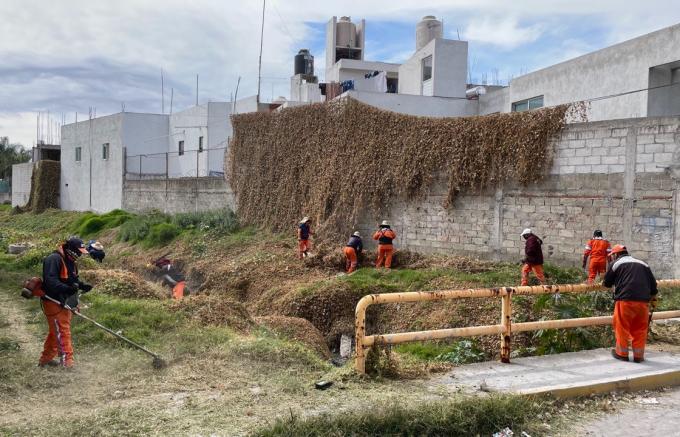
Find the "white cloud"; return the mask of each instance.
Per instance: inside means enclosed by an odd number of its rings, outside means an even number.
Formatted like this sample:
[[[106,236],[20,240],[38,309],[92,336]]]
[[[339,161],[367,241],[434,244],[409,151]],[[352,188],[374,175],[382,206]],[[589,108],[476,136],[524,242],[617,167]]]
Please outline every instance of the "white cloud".
[[[467,25],[462,33],[462,39],[472,41],[489,44],[508,49],[512,49],[524,44],[534,42],[539,38],[543,31],[543,26],[536,24],[522,27],[516,18],[511,17],[507,17],[495,19],[489,17],[473,18]]]
[[[37,111],[66,112],[70,121],[75,111],[86,114],[89,106],[95,106],[100,115],[118,111],[123,101],[128,111],[160,111],[160,68],[166,72],[166,100],[171,86],[175,94],[174,109],[193,104],[196,73],[200,74],[201,101],[228,99],[241,75],[239,97],[256,93],[261,11],[261,1],[217,0],[62,0],[1,0],[0,6],[0,134],[29,145],[35,139],[33,120]],[[608,29],[607,44],[656,29],[680,20],[680,10],[669,0],[632,1],[593,0],[550,1],[538,0],[511,2],[503,0],[429,0],[426,5],[420,0],[342,0],[268,0],[267,7],[263,63],[263,97],[287,95],[293,55],[311,42],[317,42],[316,67],[320,77],[324,68],[323,33],[312,29],[307,23],[325,23],[331,16],[350,15],[354,20],[366,18],[369,38],[381,42],[381,34],[372,32],[371,22],[375,20],[415,24],[424,15],[433,14],[444,19],[448,36],[457,28],[464,29],[460,36],[503,49],[517,47],[541,37],[546,17],[554,22],[563,18],[596,17]],[[397,60],[405,57],[413,45],[412,35],[408,41],[390,41],[377,53],[366,55],[377,60]],[[500,65],[501,69],[511,71],[517,67]]]

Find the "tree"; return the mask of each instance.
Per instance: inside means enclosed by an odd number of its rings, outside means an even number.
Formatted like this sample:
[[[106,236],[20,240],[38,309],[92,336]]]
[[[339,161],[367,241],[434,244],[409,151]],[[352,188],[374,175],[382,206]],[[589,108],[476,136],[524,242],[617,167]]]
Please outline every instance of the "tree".
[[[31,160],[31,152],[25,150],[21,144],[15,143],[14,144],[10,143],[8,137],[0,137],[0,180],[4,180],[11,181],[12,171],[12,165],[15,164],[27,162]]]

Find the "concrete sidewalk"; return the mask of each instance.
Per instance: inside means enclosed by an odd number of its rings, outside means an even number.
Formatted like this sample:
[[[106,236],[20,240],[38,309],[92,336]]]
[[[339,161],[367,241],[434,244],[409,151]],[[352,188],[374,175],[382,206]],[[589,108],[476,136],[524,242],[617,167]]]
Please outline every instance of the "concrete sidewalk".
[[[592,350],[553,355],[513,359],[511,364],[496,362],[478,363],[459,367],[444,376],[430,381],[431,385],[438,388],[444,387],[449,390],[470,392],[475,391],[502,392],[522,394],[539,394],[550,393],[557,397],[571,397],[620,390],[649,389],[664,386],[680,385],[680,354],[647,351],[644,363],[622,362],[612,358],[609,349]]]

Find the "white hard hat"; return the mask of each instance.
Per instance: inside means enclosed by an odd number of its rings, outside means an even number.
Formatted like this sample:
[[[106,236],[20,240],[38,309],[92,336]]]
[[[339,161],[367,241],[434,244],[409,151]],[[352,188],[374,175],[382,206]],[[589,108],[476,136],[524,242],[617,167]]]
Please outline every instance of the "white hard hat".
[[[387,220],[383,220],[381,224],[381,226],[389,226],[389,222]]]
[[[360,235],[359,231],[357,231],[353,233],[353,236],[360,237],[362,236]]]
[[[531,234],[533,233],[531,229],[529,228],[527,228],[522,231],[521,236],[525,236],[526,235]]]
[[[305,216],[300,222],[302,224],[306,223],[306,222],[310,221],[309,217]]]

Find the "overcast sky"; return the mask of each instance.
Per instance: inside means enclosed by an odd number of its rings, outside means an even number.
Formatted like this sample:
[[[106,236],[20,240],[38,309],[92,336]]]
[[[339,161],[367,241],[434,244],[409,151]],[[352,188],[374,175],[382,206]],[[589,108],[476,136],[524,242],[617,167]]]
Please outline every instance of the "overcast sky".
[[[262,1],[253,0],[59,0],[0,0],[0,135],[30,147],[36,140],[36,112],[49,110],[57,122],[64,113],[67,122],[72,122],[77,111],[80,119],[87,118],[89,107],[95,107],[98,116],[119,112],[123,103],[127,111],[161,113],[160,70],[164,69],[167,113],[171,87],[174,91],[173,110],[183,109],[195,102],[195,80],[199,74],[199,102],[229,100],[241,75],[239,98],[257,93],[257,69]],[[264,100],[288,95],[294,56],[299,48],[310,48],[315,57],[316,74],[323,76],[325,49],[325,23],[333,16],[349,15],[355,20],[367,19],[366,59],[401,63],[414,52],[416,24],[422,16],[431,14],[443,19],[446,38],[468,40],[472,81],[499,79],[504,82],[515,76],[680,22],[680,8],[674,0],[581,0],[559,1],[533,0],[360,0],[268,0],[265,23],[261,94]]]

